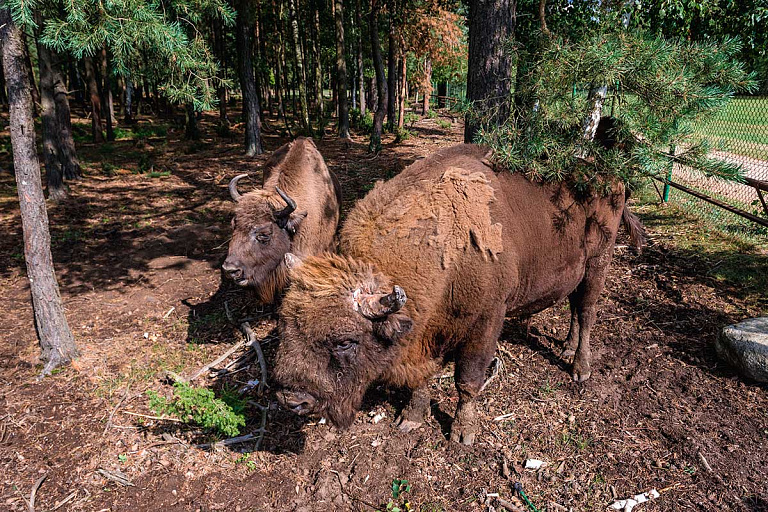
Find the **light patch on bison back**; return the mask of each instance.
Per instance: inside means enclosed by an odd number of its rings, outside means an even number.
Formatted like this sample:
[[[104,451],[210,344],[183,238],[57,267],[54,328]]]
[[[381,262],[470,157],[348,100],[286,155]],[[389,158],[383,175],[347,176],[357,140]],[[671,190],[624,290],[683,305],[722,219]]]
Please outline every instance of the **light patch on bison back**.
[[[443,269],[447,268],[463,253],[469,250],[478,250],[485,260],[496,260],[498,254],[503,251],[502,224],[491,222],[490,203],[495,200],[494,190],[483,172],[473,172],[457,167],[449,167],[438,180],[423,180],[406,192],[397,196],[387,207],[384,222],[378,222],[379,235],[384,237],[395,236],[400,240],[408,239],[413,245],[433,247]]]

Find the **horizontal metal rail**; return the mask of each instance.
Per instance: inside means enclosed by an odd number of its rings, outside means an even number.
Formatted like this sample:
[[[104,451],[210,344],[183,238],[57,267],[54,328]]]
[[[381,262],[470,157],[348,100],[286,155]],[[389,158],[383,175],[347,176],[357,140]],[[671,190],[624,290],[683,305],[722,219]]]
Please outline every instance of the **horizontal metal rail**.
[[[765,227],[768,227],[768,220],[755,215],[736,207],[702,193],[666,179],[656,178],[659,181],[693,196],[710,203]],[[759,190],[764,190],[768,191],[768,183],[757,180],[746,178],[747,184],[755,187],[759,194],[765,209],[765,202]],[[757,183],[760,187],[756,186],[751,182]]]

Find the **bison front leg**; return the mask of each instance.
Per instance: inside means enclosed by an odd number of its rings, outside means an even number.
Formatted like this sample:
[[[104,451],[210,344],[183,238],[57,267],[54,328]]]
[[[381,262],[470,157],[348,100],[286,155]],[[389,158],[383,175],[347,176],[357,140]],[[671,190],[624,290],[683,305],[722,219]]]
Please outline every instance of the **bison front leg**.
[[[399,429],[404,432],[409,432],[421,426],[429,412],[430,400],[428,385],[424,385],[414,390],[413,390],[410,402],[402,412],[396,423]]]
[[[484,384],[486,372],[495,354],[497,342],[504,322],[504,310],[495,317],[478,321],[478,327],[475,331],[476,337],[466,342],[458,351],[455,363],[455,383],[459,398],[457,409],[451,428],[450,440],[467,445],[472,445],[475,439],[479,424],[475,403],[475,399]]]
[[[578,319],[578,344],[574,357],[572,375],[575,382],[585,382],[591,375],[591,353],[590,340],[591,330],[596,319],[598,299],[604,287],[607,270],[610,263],[613,244],[611,243],[608,251],[588,261],[584,278],[576,292],[574,292]]]

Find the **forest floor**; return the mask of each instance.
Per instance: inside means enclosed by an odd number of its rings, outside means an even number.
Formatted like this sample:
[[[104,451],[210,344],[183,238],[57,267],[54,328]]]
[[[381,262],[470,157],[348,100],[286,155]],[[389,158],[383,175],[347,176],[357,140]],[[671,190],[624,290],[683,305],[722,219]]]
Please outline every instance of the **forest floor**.
[[[74,364],[39,382],[40,367],[23,259],[23,244],[13,175],[0,171],[0,303],[5,304],[0,313],[0,510],[26,511],[33,488],[36,510],[138,511],[393,510],[407,500],[414,511],[488,510],[487,492],[512,500],[514,482],[519,481],[538,510],[604,510],[614,500],[657,488],[662,496],[635,511],[768,511],[768,388],[742,379],[716,358],[712,344],[722,326],[768,312],[768,252],[713,232],[674,209],[639,200],[632,204],[649,229],[650,245],[640,256],[627,247],[622,233],[594,331],[594,372],[589,382],[575,385],[558,354],[568,326],[568,305],[562,303],[523,322],[509,319],[497,355],[504,365],[477,402],[484,421],[474,447],[456,445],[446,440],[457,400],[450,367],[432,382],[432,416],[422,428],[404,435],[392,425],[407,396],[402,390],[372,388],[353,426],[345,431],[296,417],[278,408],[273,389],[251,400],[268,406],[266,433],[259,449],[248,443],[210,452],[194,445],[211,439],[211,434],[176,422],[152,420],[145,391],[171,392],[160,376],[166,370],[189,375],[243,339],[224,313],[225,301],[237,317],[252,316],[269,366],[278,343],[273,316],[257,307],[246,292],[223,283],[218,268],[226,252],[232,206],[225,186],[239,172],[257,173],[267,155],[249,160],[241,155],[241,126],[230,139],[214,135],[214,117],[203,117],[203,141],[183,142],[181,127],[158,127],[145,119],[122,140],[105,145],[78,144],[86,176],[71,185],[70,199],[49,206],[54,257],[67,315],[82,355]],[[319,149],[342,183],[345,212],[380,179],[386,179],[437,148],[461,141],[462,125],[446,117],[417,121],[411,138],[398,144],[386,136],[383,151],[376,158],[366,153],[366,139],[360,135],[345,143],[332,136],[316,141]],[[197,383],[228,394],[260,374],[256,365],[221,382],[204,378]],[[249,407],[244,433],[257,429],[262,419],[259,408]],[[392,488],[394,479],[407,479],[411,489],[395,500]],[[270,152],[288,139],[270,131],[264,138]],[[124,487],[97,470],[123,474],[133,485]],[[547,462],[538,472],[522,468],[528,457]],[[9,152],[0,150],[0,168],[10,167]]]

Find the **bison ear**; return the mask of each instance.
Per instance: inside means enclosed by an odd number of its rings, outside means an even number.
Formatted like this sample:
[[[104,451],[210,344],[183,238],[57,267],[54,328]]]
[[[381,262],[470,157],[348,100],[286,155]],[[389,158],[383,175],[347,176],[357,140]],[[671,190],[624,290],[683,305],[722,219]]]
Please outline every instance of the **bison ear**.
[[[303,264],[303,260],[298,256],[289,252],[284,255],[284,259],[286,267],[291,271],[299,267]]]
[[[381,320],[373,322],[374,326],[373,328],[376,336],[387,341],[392,344],[395,344],[412,330],[413,323],[410,317],[406,314],[402,312],[397,312],[389,315]]]
[[[306,217],[308,213],[307,211],[303,211],[299,212],[294,212],[282,223],[281,227],[286,230],[292,235],[294,235],[298,229],[302,222]],[[277,222],[280,224],[280,221]]]

